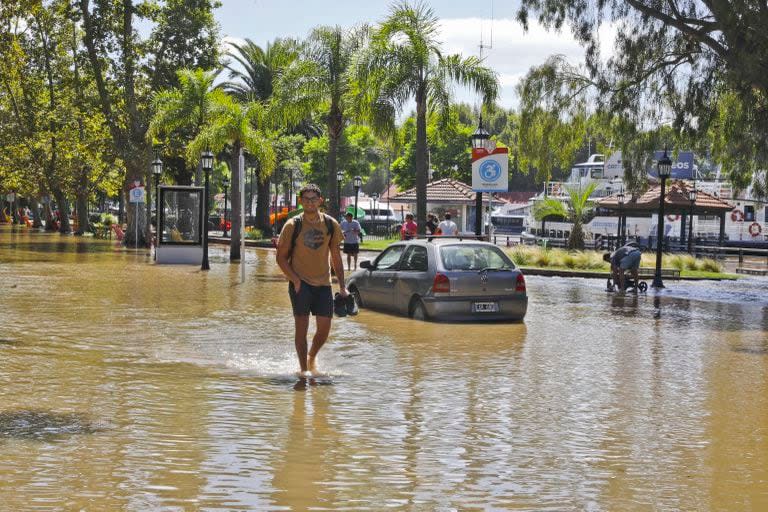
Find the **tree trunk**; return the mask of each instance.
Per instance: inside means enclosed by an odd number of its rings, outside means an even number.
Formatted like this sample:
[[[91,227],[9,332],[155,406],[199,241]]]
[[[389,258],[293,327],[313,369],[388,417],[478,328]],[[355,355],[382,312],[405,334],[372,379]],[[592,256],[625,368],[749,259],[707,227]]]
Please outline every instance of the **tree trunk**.
[[[86,191],[81,188],[79,188],[77,192],[76,203],[76,213],[78,221],[78,226],[75,235],[83,235],[84,233],[92,231],[89,220],[88,213],[88,196]]]
[[[328,120],[329,147],[327,169],[328,174],[326,182],[327,190],[324,191],[323,196],[327,198],[326,207],[330,215],[337,219],[340,219],[340,200],[337,193],[338,188],[337,171],[338,145],[343,132],[344,125],[343,116],[338,105],[338,101],[334,98],[332,102]]]
[[[238,261],[242,257],[240,248],[241,240],[241,214],[243,205],[240,200],[240,180],[239,163],[241,148],[240,142],[236,141],[233,146],[233,152],[230,166],[231,186],[232,193],[231,200],[230,261]]]
[[[415,146],[416,174],[416,216],[418,228],[418,234],[422,235],[426,234],[427,195],[427,169],[428,165],[427,158],[427,132],[426,128],[427,120],[427,109],[426,94],[423,87],[417,92],[416,99],[417,104],[416,113],[416,142]]]
[[[53,231],[54,229],[53,224],[54,218],[52,209],[51,208],[50,201],[44,204],[43,213],[45,216],[46,221],[45,224],[45,231]]]
[[[257,194],[256,217],[256,227],[262,231],[266,237],[271,235],[271,227],[268,222],[270,201],[270,182],[269,177],[264,178],[260,175],[257,175]]]
[[[148,247],[148,240],[146,234],[146,227],[147,221],[145,204],[141,203],[135,203],[126,201],[127,227],[123,241],[126,247],[140,247],[144,248]],[[143,152],[138,155],[135,155],[130,164],[126,161],[127,175],[123,188],[123,194],[129,198],[130,190],[138,181],[138,186],[141,186],[144,166],[142,163],[149,158],[144,158]]]
[[[60,189],[57,186],[53,191],[58,207],[60,224],[58,229],[59,233],[66,234],[72,232],[69,216],[69,205],[66,198]]]
[[[576,220],[573,224],[573,227],[568,240],[568,248],[571,250],[583,250],[585,245],[584,240],[584,233],[581,221]]]
[[[40,203],[35,199],[31,199],[31,203],[30,208],[32,211],[34,216],[33,221],[33,228],[38,229],[43,227],[42,220],[41,218],[42,214]]]

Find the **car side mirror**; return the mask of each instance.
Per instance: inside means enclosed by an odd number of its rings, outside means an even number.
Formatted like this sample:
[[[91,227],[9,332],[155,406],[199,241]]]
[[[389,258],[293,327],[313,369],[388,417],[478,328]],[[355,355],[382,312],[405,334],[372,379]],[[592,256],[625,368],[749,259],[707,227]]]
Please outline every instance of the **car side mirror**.
[[[367,260],[364,260],[360,262],[359,267],[364,269],[368,269],[371,270],[375,268],[371,261]]]

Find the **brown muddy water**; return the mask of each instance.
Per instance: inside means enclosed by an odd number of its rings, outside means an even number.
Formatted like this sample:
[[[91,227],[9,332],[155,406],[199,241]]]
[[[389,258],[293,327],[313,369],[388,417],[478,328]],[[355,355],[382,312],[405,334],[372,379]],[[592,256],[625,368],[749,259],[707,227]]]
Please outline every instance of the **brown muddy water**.
[[[239,285],[239,265],[229,265],[223,248],[212,248],[211,272],[188,266],[155,266],[145,251],[124,250],[111,242],[0,229],[0,510],[510,510],[768,510],[768,302],[765,278],[747,278],[736,283],[672,282],[657,296],[608,295],[599,280],[528,277],[529,313],[523,324],[453,325],[423,323],[363,310],[358,317],[337,319],[319,364],[329,375],[304,391],[294,391],[296,365],[287,287],[269,250],[247,250],[247,281]]]

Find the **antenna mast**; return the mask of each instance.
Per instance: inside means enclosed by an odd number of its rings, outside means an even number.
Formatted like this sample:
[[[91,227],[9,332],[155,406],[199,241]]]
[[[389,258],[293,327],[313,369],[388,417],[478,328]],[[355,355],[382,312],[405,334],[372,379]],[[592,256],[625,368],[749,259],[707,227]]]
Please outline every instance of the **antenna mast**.
[[[493,0],[491,0],[491,16],[490,39],[490,43],[487,45],[484,44],[483,35],[482,19],[481,22],[481,28],[480,43],[479,47],[480,51],[479,57],[481,62],[483,59],[483,50],[487,49],[491,50],[493,48],[492,43],[493,45],[493,29],[494,13]]]

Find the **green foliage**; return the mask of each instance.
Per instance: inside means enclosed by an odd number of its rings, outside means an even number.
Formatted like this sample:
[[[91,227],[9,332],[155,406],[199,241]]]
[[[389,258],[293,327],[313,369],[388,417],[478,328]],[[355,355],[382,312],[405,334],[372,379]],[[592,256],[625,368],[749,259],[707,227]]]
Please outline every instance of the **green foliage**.
[[[264,239],[264,236],[262,230],[255,228],[254,228],[247,230],[245,233],[245,238],[249,240],[260,240]]]

